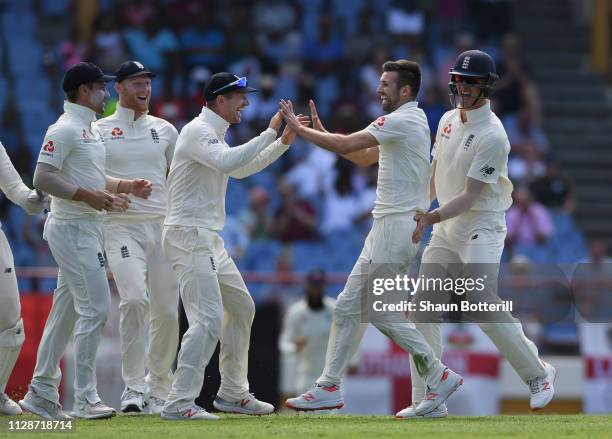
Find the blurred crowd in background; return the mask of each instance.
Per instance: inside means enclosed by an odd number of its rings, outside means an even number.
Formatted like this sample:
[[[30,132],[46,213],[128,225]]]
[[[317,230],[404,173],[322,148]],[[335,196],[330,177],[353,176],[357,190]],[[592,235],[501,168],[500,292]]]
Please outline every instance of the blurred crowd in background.
[[[236,146],[263,131],[282,98],[293,100],[297,112],[308,113],[307,100],[313,98],[327,130],[345,133],[361,130],[382,113],[376,89],[383,61],[404,58],[420,62],[424,80],[418,100],[428,117],[433,141],[439,119],[450,108],[448,96],[448,73],[458,53],[475,47],[486,51],[495,58],[501,78],[491,103],[505,125],[512,148],[508,167],[515,189],[513,207],[509,210],[505,262],[575,262],[589,259],[588,245],[571,220],[575,199],[572,184],[555,161],[554,148],[542,127],[543,118],[539,92],[521,55],[521,42],[512,31],[511,1],[467,0],[406,1],[386,0],[225,0],[221,1],[171,0],[80,1],[58,0],[6,0],[1,2],[0,69],[0,138],[24,180],[29,184],[45,130],[62,113],[61,77],[66,68],[81,60],[94,61],[110,74],[125,60],[136,59],[158,75],[154,80],[151,113],[171,122],[179,129],[202,110],[204,85],[210,74],[225,70],[245,77],[260,92],[249,95],[250,105],[243,113],[243,122],[228,131],[228,143]],[[360,169],[343,159],[298,139],[288,153],[267,169],[245,180],[230,180],[226,203],[228,215],[223,236],[241,271],[252,272],[305,273],[319,266],[329,272],[346,273],[352,268],[370,225],[376,187],[377,167]],[[17,266],[55,266],[41,233],[43,218],[30,218],[4,198],[0,204],[0,219],[12,245]],[[301,297],[302,286],[288,280],[286,284],[248,283],[256,302]],[[55,280],[20,280],[21,291],[52,291]],[[546,261],[542,250],[553,246],[558,260]],[[595,241],[593,252],[604,258],[608,250]],[[328,295],[338,295],[341,283],[328,285]],[[113,90],[106,112],[112,113],[117,102]]]

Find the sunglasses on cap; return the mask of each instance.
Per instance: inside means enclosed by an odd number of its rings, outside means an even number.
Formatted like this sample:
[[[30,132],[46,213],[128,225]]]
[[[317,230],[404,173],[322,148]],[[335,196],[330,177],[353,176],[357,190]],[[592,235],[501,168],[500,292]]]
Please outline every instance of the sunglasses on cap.
[[[247,78],[245,77],[241,77],[236,80],[217,89],[212,92],[213,94],[217,94],[219,92],[231,87],[243,88],[247,88],[248,86]]]
[[[451,82],[455,83],[459,83],[469,85],[482,85],[485,83],[484,79],[478,77],[474,77],[458,75],[451,75]]]

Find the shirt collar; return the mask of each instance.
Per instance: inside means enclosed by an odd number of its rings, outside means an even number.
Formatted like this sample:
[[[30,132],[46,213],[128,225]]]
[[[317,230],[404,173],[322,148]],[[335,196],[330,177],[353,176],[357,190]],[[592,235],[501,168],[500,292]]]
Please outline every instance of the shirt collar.
[[[72,115],[76,117],[86,124],[89,125],[96,120],[96,112],[90,108],[74,103],[68,101],[64,101],[64,112],[67,114]]]
[[[137,120],[134,120],[134,110],[124,107],[117,103],[115,113],[117,118],[123,121],[131,123],[138,122],[145,119],[145,117],[148,113],[148,111],[144,114],[140,116]]]
[[[210,124],[213,128],[218,136],[222,138],[224,137],[226,132],[230,125],[231,124],[216,113],[208,108],[209,107],[204,106],[199,116],[198,116],[201,120],[206,122]]]
[[[394,111],[399,111],[404,110],[409,108],[413,108],[418,107],[418,102],[416,101],[409,101],[403,104]]]
[[[487,101],[487,103],[481,107],[477,108],[478,109],[470,110],[466,111],[466,123],[476,123],[480,122],[489,118],[491,113],[490,102],[491,101]],[[456,110],[459,111],[461,110]],[[460,118],[460,113],[459,116]]]

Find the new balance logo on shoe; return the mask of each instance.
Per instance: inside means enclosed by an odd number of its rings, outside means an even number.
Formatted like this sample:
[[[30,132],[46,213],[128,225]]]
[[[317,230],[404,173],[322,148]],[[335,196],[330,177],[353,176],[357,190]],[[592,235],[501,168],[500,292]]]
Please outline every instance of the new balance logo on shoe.
[[[322,389],[329,392],[333,392],[338,390],[338,387],[335,385],[331,386],[327,386],[327,387],[322,386]]]

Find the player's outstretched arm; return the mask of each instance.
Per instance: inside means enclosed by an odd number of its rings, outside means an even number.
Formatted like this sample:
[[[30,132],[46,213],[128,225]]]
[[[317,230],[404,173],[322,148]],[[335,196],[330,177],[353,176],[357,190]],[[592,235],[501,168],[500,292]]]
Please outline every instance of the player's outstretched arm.
[[[224,146],[214,133],[208,131],[202,128],[198,136],[198,141],[191,143],[188,147],[188,153],[192,159],[220,172],[230,175],[251,161],[262,151],[267,148],[273,143],[282,124],[283,118],[278,111],[271,119],[268,128],[258,136],[241,145],[230,148]]]
[[[417,243],[421,241],[424,230],[428,226],[455,217],[468,210],[473,206],[478,196],[482,191],[487,183],[468,177],[463,191],[450,200],[442,206],[427,213],[419,213],[413,217],[417,224],[412,236],[412,242]]]
[[[347,154],[342,154],[342,157],[352,162],[358,166],[363,167],[367,167],[379,162],[379,147],[375,146],[369,148],[357,151]]]
[[[295,131],[297,135],[323,148],[341,155],[348,154],[378,145],[378,141],[371,134],[364,130],[348,135],[338,134],[321,131],[311,128],[302,126],[294,112],[291,101],[280,100],[281,113],[287,124]]]
[[[0,142],[0,188],[12,202],[22,207],[28,214],[32,215],[41,212],[44,208],[46,199],[40,191],[32,190],[24,184],[19,174],[15,169],[2,144]]]
[[[245,178],[258,172],[264,169],[279,158],[282,154],[286,152],[294,141],[296,136],[295,132],[287,124],[280,138],[273,142],[272,144],[262,151],[253,159],[245,165],[230,173],[229,175],[233,178],[240,179]],[[307,116],[297,115],[302,125],[307,126],[310,124],[310,120]]]
[[[378,146],[369,148],[347,154],[343,154],[342,157],[361,167],[366,167],[378,162],[379,158],[379,150]],[[325,128],[320,118],[314,101],[310,98],[309,103],[312,124],[314,129],[321,132],[328,132]]]

